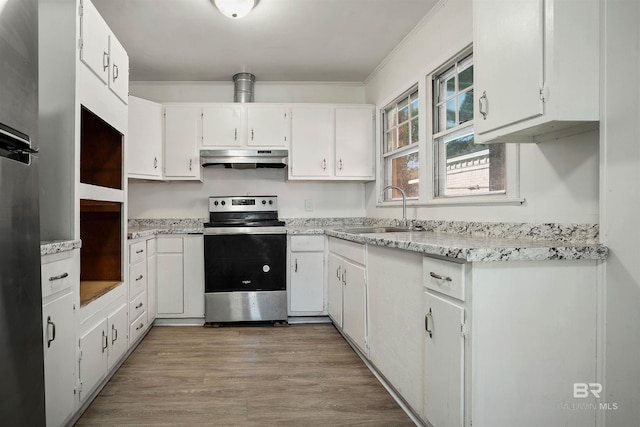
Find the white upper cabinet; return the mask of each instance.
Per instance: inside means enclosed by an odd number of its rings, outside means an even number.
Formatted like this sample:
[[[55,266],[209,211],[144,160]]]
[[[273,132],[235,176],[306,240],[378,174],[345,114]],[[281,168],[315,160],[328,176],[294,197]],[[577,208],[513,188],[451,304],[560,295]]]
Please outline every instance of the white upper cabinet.
[[[198,143],[201,139],[201,107],[186,105],[184,106],[165,106],[164,113],[165,118],[164,149],[164,177],[173,180],[201,180],[201,167],[199,161]]]
[[[292,118],[292,130],[289,172],[289,179],[307,179],[328,178],[333,175],[332,118],[332,111],[330,107],[294,107],[291,112]]]
[[[474,53],[475,119],[476,143],[501,142],[538,142],[595,128],[599,115],[598,97],[599,87],[599,15],[598,2],[594,0],[577,2],[569,0],[520,0],[516,2],[489,0],[474,0]]]
[[[127,151],[127,173],[129,178],[135,178],[155,180],[162,179],[163,158],[162,153],[162,104],[130,96],[128,110],[129,117]]]
[[[374,179],[374,146],[373,127],[374,107],[369,105],[355,106],[316,105],[312,106],[296,106],[291,109],[291,146],[289,170],[289,180],[359,180],[366,181]]]
[[[266,105],[262,104],[242,104],[235,103],[229,104],[204,105],[202,113],[202,148],[240,148],[255,147],[288,148],[288,107],[277,104]]]
[[[364,177],[373,179],[374,171],[373,140],[374,142],[373,125],[374,109],[366,105],[365,107],[336,107],[335,112],[335,176],[340,177]]]
[[[81,0],[80,5],[80,59],[102,82],[106,84],[119,99],[126,104],[128,100],[129,78],[129,59],[127,53],[92,3],[88,0]]]

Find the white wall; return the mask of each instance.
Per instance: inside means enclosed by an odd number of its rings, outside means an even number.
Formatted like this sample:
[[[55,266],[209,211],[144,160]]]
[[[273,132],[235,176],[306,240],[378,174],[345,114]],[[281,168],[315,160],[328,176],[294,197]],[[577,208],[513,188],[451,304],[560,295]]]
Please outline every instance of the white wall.
[[[618,404],[619,410],[604,412],[607,427],[640,426],[640,326],[640,230],[638,226],[640,207],[640,94],[640,2],[633,0],[604,0],[602,4],[603,18],[603,68],[601,114],[601,148],[602,170],[601,234],[603,242],[610,248],[610,255],[604,267],[605,287],[606,335],[604,389],[603,402]]]
[[[407,218],[428,219],[489,221],[584,223],[597,223],[599,219],[599,150],[597,131],[550,143],[521,145],[521,176],[520,196],[527,201],[521,206],[461,206],[408,208]],[[365,82],[365,101],[376,105],[379,110],[401,93],[416,83],[419,84],[421,108],[425,112],[426,76],[472,43],[472,0],[448,0],[441,2]],[[402,213],[399,207],[375,207],[379,189],[374,182],[366,185],[366,216],[400,218]],[[421,138],[425,138],[427,130],[424,119],[421,123]],[[378,148],[380,135],[378,128]]]
[[[142,182],[130,179],[128,191],[128,218],[204,218],[208,217],[207,198],[214,195],[274,194],[279,196],[279,215],[284,218],[299,217],[326,217],[365,216],[364,183],[327,183],[286,181],[286,169],[268,169],[241,170],[205,168],[203,172],[204,182]],[[255,83],[255,102],[364,103],[364,88],[362,84],[348,83],[282,82],[259,82]],[[130,90],[132,95],[158,102],[233,102],[233,82],[132,82]],[[313,211],[305,211],[305,199],[312,199]]]

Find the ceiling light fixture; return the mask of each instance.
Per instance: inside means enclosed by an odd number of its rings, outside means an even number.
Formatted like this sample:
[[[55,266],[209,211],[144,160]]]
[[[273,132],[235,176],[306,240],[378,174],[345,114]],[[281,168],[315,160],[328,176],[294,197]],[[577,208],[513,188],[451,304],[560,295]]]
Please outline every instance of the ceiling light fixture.
[[[234,19],[238,19],[243,17],[247,15],[254,8],[258,1],[259,0],[213,0],[215,6],[219,9],[221,13],[230,18]]]

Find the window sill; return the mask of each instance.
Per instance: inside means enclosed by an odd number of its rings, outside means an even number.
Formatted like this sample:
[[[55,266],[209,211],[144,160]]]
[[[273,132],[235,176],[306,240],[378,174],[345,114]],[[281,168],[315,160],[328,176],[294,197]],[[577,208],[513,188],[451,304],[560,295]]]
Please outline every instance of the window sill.
[[[451,197],[453,198],[439,199],[434,199],[427,202],[420,202],[416,200],[411,201],[407,200],[406,207],[430,207],[453,206],[518,206],[523,205],[527,200],[523,198],[492,198],[482,199],[467,197]],[[402,201],[388,201],[382,202],[378,201],[375,207],[395,207],[402,206]]]

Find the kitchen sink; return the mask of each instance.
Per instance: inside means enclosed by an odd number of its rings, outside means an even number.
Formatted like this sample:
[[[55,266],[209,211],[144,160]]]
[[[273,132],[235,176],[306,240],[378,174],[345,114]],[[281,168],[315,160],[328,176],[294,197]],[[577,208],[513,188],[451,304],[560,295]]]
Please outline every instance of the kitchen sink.
[[[335,231],[337,231],[354,234],[384,233],[409,232],[414,231],[410,228],[402,227],[384,226],[379,227],[361,227],[355,228],[339,229]]]

